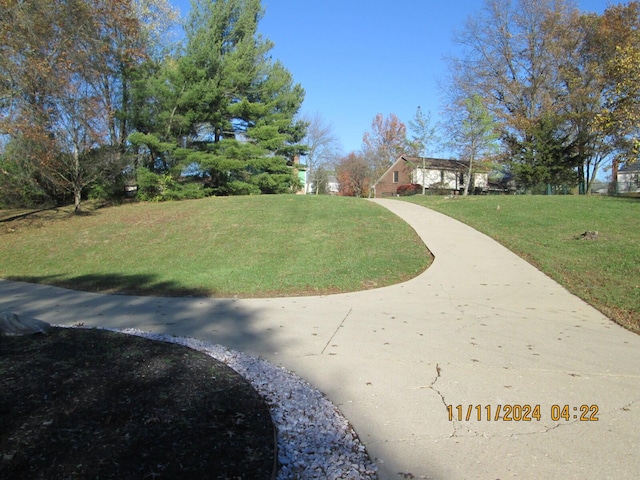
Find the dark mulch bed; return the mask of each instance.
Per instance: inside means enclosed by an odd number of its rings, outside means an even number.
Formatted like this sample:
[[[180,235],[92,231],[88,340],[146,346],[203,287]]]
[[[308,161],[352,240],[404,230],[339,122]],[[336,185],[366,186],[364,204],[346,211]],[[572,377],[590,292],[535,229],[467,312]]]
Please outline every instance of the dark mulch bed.
[[[53,328],[50,334],[18,337],[0,337],[0,479],[190,479],[270,479],[274,470],[275,446],[274,429],[268,409],[262,397],[235,371],[209,356],[186,347],[103,330]]]

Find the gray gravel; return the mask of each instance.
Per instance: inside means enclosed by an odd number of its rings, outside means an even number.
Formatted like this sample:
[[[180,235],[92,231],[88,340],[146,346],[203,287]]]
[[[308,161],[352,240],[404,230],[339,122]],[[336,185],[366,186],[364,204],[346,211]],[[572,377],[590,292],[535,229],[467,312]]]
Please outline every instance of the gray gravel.
[[[279,469],[277,479],[281,480],[298,479],[348,480],[365,479],[377,479],[376,467],[369,458],[364,447],[348,422],[331,402],[320,392],[308,383],[292,373],[265,360],[221,346],[189,338],[149,333],[134,329],[117,330],[118,331],[151,339],[180,344],[205,353],[226,364],[245,377],[264,398],[268,405],[277,431]]]

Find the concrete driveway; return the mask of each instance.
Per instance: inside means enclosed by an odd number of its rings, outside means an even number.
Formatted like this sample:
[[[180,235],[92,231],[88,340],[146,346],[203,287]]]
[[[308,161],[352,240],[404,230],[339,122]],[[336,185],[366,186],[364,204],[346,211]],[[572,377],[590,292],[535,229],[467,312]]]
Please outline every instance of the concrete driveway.
[[[374,200],[410,223],[434,255],[435,261],[427,271],[407,283],[363,292],[317,297],[262,299],[163,298],[98,295],[0,280],[0,310],[9,310],[53,323],[136,328],[154,332],[194,337],[261,356],[294,372],[322,390],[348,418],[378,465],[380,478],[483,479],[534,479],[637,478],[640,474],[640,337],[618,326],[527,263],[481,233],[443,215],[413,204],[392,200]]]

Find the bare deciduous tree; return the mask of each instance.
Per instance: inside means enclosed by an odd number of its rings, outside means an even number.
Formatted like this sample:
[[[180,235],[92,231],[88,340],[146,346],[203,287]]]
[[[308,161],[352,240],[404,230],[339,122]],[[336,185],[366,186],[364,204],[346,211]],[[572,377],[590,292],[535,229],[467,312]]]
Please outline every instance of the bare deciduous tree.
[[[522,164],[526,169],[530,160],[535,161],[536,152],[531,149],[543,142],[557,140],[536,138],[542,132],[555,132],[563,127],[567,118],[566,112],[558,106],[566,97],[560,73],[559,50],[552,47],[561,35],[567,35],[568,19],[574,10],[570,3],[564,0],[487,0],[481,13],[469,19],[464,29],[457,39],[466,49],[466,54],[452,62],[453,86],[449,103],[462,106],[466,99],[479,94],[491,114],[499,123],[501,137],[509,150],[509,156],[516,171]],[[575,156],[569,155],[560,160],[566,172],[575,169]],[[534,183],[548,179],[547,172],[536,167],[540,177],[533,176],[528,180]],[[542,122],[551,122],[557,127],[551,130],[538,128]]]
[[[363,137],[363,155],[371,165],[372,175],[374,179],[379,178],[392,164],[399,156],[405,153],[408,146],[406,125],[393,113],[386,118],[379,112],[372,122],[371,131],[365,133]]]
[[[483,11],[469,20],[457,39],[466,48],[464,56],[452,60],[447,105],[461,106],[464,100],[478,94],[500,126],[500,135],[512,169],[525,184],[548,183],[580,184],[580,193],[587,193],[599,169],[607,158],[615,156],[624,160],[637,158],[640,135],[638,125],[640,96],[637,79],[640,54],[638,31],[640,24],[640,2],[607,7],[603,16],[581,14],[570,0],[486,0]]]
[[[325,121],[317,112],[315,115],[303,117],[303,121],[308,124],[306,136],[304,137],[303,142],[308,148],[306,156],[306,163],[308,170],[308,175],[309,181],[316,184],[315,193],[316,195],[320,193],[320,188],[317,188],[318,184],[326,177],[326,170],[328,165],[335,163],[341,153],[342,148],[339,140],[333,130],[332,125]]]

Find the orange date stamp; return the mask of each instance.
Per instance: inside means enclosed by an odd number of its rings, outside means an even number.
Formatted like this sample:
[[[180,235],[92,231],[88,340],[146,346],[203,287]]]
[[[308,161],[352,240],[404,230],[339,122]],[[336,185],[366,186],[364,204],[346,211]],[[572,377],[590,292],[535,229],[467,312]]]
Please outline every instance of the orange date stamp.
[[[470,405],[447,405],[448,417],[449,421],[517,421],[531,422],[543,420],[544,416],[540,405],[522,404]],[[574,420],[591,422],[599,420],[598,415],[599,409],[598,405],[588,405],[584,404],[574,406],[567,404],[561,405],[555,404],[550,406],[547,417],[553,421],[567,421]]]

